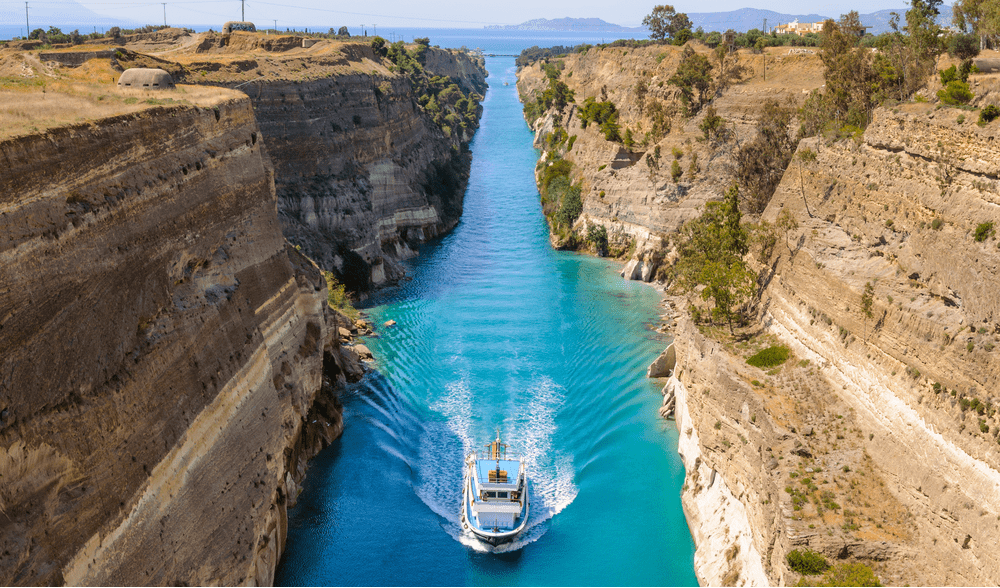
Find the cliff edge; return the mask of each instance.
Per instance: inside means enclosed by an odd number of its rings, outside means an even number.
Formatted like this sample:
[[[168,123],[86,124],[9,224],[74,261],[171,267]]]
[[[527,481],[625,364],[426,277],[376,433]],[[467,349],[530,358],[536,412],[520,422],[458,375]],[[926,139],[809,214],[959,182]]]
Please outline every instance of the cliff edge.
[[[0,527],[0,581],[7,585],[108,584],[269,584],[283,546],[287,504],[295,496],[307,456],[338,435],[342,425],[331,387],[357,370],[336,335],[341,324],[326,304],[326,285],[317,267],[288,245],[280,233],[272,171],[249,99],[239,93],[216,88],[207,98],[183,105],[144,104],[141,110],[5,139],[0,144],[5,165],[0,172],[3,285],[0,294],[0,506],[6,523]]]

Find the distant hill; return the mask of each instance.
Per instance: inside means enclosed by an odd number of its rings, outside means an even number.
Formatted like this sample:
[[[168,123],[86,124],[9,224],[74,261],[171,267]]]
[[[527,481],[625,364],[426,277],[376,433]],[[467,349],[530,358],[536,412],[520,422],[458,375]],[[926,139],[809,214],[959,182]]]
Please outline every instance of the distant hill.
[[[706,31],[725,31],[731,29],[738,32],[745,32],[751,29],[764,29],[765,18],[768,29],[780,24],[785,24],[797,20],[804,23],[818,22],[832,18],[836,21],[842,15],[798,14],[786,14],[764,9],[743,8],[734,11],[722,12],[688,13],[694,29],[701,27]],[[485,28],[501,30],[563,31],[635,33],[637,37],[649,35],[646,27],[628,27],[608,22],[598,18],[567,18],[554,19],[533,19],[517,25],[493,25]],[[859,15],[863,24],[870,27],[867,32],[877,34],[890,31],[889,22],[892,11],[900,14],[901,24],[905,24],[905,13],[908,8],[902,7],[898,9],[890,9]],[[951,6],[941,6],[938,22],[943,26],[950,26],[952,17]]]
[[[839,20],[841,14],[821,15],[817,14],[797,15],[779,13],[769,10],[750,8],[744,8],[735,11],[706,13],[688,13],[694,28],[700,26],[707,31],[725,31],[729,29],[739,32],[744,32],[754,28],[763,30],[765,18],[769,29],[777,25],[789,23],[796,19],[800,22],[807,23],[823,21],[829,19]],[[901,25],[905,24],[905,14],[908,8],[902,7],[897,9],[888,9],[860,15],[862,25],[869,26],[868,33],[877,34],[890,31],[889,22],[892,11],[900,15]],[[950,26],[952,17],[951,6],[941,6],[938,21],[942,26]]]
[[[58,26],[65,34],[77,28],[83,35],[97,30],[102,32],[113,26],[128,28],[142,25],[129,20],[101,15],[72,0],[61,0],[57,2],[29,2],[28,19],[32,30],[40,28],[47,31],[50,26]],[[19,4],[9,2],[0,4],[0,39],[23,35],[25,24],[25,7],[23,2]]]
[[[633,32],[643,35],[649,34],[644,27],[626,27],[616,24],[607,22],[599,18],[572,18],[566,17],[557,19],[533,19],[517,25],[493,25],[485,28],[496,30],[522,30],[545,31],[569,31],[592,32]]]

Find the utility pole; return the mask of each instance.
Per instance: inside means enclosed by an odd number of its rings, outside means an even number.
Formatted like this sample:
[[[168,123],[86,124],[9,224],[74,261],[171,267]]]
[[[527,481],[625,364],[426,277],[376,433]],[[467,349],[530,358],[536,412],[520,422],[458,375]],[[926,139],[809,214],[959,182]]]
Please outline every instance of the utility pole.
[[[376,37],[377,35],[377,24],[373,24],[374,34]]]
[[[245,0],[241,0],[241,21],[245,22]]]
[[[272,19],[274,20],[274,29],[277,35],[278,30],[277,32],[276,23],[276,19]]]
[[[366,25],[362,24],[360,25],[363,31],[363,36],[366,36],[365,26]]]
[[[167,25],[165,9],[166,3],[162,1],[163,9],[164,23],[164,27],[168,26]]]
[[[762,47],[763,73],[763,80],[766,81],[766,45]],[[763,20],[764,33],[767,34],[767,29],[766,24],[767,20],[765,17]]]
[[[25,38],[27,39],[30,35],[30,30],[31,32],[30,25],[28,15],[28,1],[25,2],[26,25],[26,34]]]

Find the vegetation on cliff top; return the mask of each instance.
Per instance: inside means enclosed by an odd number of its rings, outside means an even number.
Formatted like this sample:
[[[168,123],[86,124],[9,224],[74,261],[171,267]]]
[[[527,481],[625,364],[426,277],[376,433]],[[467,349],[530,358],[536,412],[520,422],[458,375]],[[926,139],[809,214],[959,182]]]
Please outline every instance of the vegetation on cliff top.
[[[389,68],[407,76],[420,105],[429,114],[444,133],[461,143],[465,143],[478,127],[482,108],[480,104],[482,97],[476,93],[471,91],[467,94],[450,78],[442,76],[431,76],[424,69],[430,39],[424,38],[417,39],[415,45],[409,50],[401,40],[388,45],[384,38],[376,36],[369,42],[376,54],[386,58],[394,64]],[[377,96],[380,91],[376,88]]]

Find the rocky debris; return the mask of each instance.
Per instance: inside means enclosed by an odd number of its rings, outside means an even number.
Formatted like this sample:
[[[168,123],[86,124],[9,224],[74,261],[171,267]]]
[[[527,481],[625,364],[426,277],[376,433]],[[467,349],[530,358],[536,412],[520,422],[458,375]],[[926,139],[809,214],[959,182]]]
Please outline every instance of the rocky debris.
[[[387,321],[384,324],[385,327],[392,327],[396,325],[397,324],[395,320],[391,320],[391,319]]]
[[[352,346],[353,350],[358,356],[362,361],[370,361],[374,359],[372,352],[370,351],[368,347],[362,344],[356,344]]]
[[[676,354],[672,343],[654,360],[647,370],[647,378],[655,378],[668,377],[672,374],[676,361]]]

